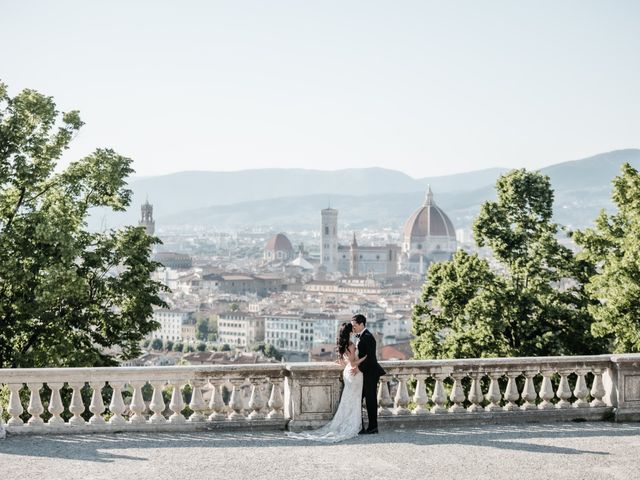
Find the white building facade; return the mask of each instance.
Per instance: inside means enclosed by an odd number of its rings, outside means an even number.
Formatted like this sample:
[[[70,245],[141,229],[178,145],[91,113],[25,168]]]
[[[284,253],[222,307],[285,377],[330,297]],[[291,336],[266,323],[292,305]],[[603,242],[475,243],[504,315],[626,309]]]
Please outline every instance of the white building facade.
[[[265,320],[263,317],[254,315],[250,313],[238,312],[231,312],[220,314],[218,320],[218,342],[239,347],[249,348],[258,343],[264,341],[265,335]]]
[[[151,335],[152,339],[158,338],[162,340],[181,341],[195,341],[195,311],[159,309],[154,311],[153,316],[153,320],[157,321],[160,325],[160,329],[155,331]]]
[[[312,348],[314,340],[313,323],[313,319],[307,318],[303,315],[281,314],[265,315],[265,343],[271,344],[280,350],[286,351],[303,352],[307,352]]]

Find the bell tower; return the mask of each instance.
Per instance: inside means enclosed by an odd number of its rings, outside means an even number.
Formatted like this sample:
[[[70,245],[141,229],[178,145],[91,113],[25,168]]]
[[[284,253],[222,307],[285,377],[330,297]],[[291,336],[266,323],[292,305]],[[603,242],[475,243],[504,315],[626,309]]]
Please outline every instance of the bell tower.
[[[321,225],[321,265],[325,266],[327,272],[336,272],[338,268],[338,243],[337,226],[338,210],[329,207],[321,211],[322,222]]]
[[[146,233],[151,236],[154,235],[155,229],[155,222],[153,219],[153,206],[149,203],[147,198],[145,203],[141,207],[141,219],[138,225],[145,227]]]

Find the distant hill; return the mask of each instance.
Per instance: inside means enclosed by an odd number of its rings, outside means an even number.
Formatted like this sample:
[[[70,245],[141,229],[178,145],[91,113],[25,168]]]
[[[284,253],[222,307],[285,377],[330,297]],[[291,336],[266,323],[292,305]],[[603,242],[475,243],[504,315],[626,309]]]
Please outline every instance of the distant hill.
[[[487,185],[494,185],[497,178],[510,170],[506,168],[490,168],[476,171],[444,176],[419,178],[419,182],[425,187],[428,185],[436,186],[439,191],[444,192],[466,191],[475,190]]]
[[[346,228],[400,226],[411,213],[423,203],[426,185],[431,184],[437,202],[449,215],[457,228],[470,226],[484,201],[495,197],[494,182],[507,169],[497,168],[440,177],[414,179],[398,171],[375,168],[330,171],[291,169],[250,170],[237,172],[184,172],[158,177],[133,178],[130,185],[134,192],[133,206],[128,212],[116,215],[111,212],[94,212],[91,228],[111,227],[138,222],[140,204],[148,197],[153,205],[157,225],[205,225],[223,229],[269,226],[279,229],[314,228],[319,222],[319,211],[330,203],[340,210],[340,223]],[[541,172],[549,175],[555,190],[555,217],[558,222],[573,228],[580,228],[590,224],[601,208],[611,208],[610,196],[612,179],[619,174],[621,165],[627,162],[640,170],[640,149],[629,149],[605,153],[584,159],[566,162],[543,168]]]

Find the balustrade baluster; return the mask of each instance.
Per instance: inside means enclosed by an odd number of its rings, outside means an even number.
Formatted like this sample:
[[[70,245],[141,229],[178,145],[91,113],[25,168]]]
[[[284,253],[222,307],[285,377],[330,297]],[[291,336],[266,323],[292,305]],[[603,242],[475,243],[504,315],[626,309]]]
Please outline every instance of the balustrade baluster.
[[[395,397],[395,415],[405,415],[410,413],[410,410],[408,410],[409,398],[407,387],[407,379],[408,375],[397,375],[398,381],[399,383]]]
[[[20,383],[18,384],[8,384],[10,392],[9,401],[9,405],[7,411],[11,416],[7,423],[8,426],[20,426],[24,423],[20,416],[24,411],[21,401],[19,393],[24,384]]]
[[[155,380],[150,382],[153,388],[153,391],[151,401],[149,405],[150,410],[154,412],[152,416],[149,418],[149,422],[153,424],[162,424],[167,423],[163,413],[166,407],[163,396],[163,390],[166,382],[162,380]]]
[[[571,407],[571,402],[567,401],[571,398],[572,394],[568,381],[568,375],[572,372],[569,370],[559,370],[560,378],[558,389],[556,393],[557,397],[561,400],[556,404],[556,408],[567,408]]]
[[[502,398],[502,394],[500,390],[498,379],[501,378],[502,374],[497,372],[489,372],[488,374],[490,378],[490,384],[489,389],[485,397],[491,403],[486,406],[484,410],[490,412],[497,411],[501,410],[500,402]]]
[[[550,402],[555,396],[551,382],[551,377],[554,372],[552,371],[544,370],[540,372],[543,378],[540,390],[539,395],[542,401],[538,406],[539,409],[552,409],[556,407]]]
[[[471,375],[472,381],[468,396],[468,399],[471,404],[467,407],[467,411],[472,413],[477,412],[483,411],[483,407],[481,405],[484,397],[482,392],[481,383],[482,374],[478,373],[472,373]]]
[[[110,381],[109,384],[112,389],[112,395],[110,403],[109,408],[112,414],[111,418],[109,420],[110,425],[122,425],[126,423],[126,422],[122,415],[125,410],[125,405],[122,396],[122,388],[124,388],[124,382],[116,382]]]
[[[242,378],[230,378],[229,381],[232,385],[232,389],[231,396],[229,402],[229,406],[231,410],[228,417],[231,420],[241,420],[245,418],[243,411],[243,407],[244,403],[242,398],[242,394],[241,387],[246,379]]]
[[[265,379],[262,377],[250,377],[250,382],[252,387],[251,395],[249,403],[249,408],[252,410],[248,417],[251,420],[257,420],[264,419],[266,414],[262,411],[265,406],[265,403],[261,393],[261,384]]]
[[[464,413],[467,411],[462,404],[465,400],[465,396],[461,381],[466,375],[463,373],[454,373],[450,375],[454,380],[454,382],[451,393],[449,397],[450,401],[454,404],[449,408],[449,412],[454,413]]]
[[[435,405],[431,408],[431,413],[438,414],[447,413],[447,409],[443,406],[447,399],[444,388],[443,381],[448,375],[446,374],[439,373],[433,375],[435,382],[434,391],[431,399]]]
[[[606,394],[602,378],[603,370],[599,368],[593,368],[594,379],[590,393],[593,399],[590,404],[591,407],[603,407],[607,404],[602,400],[605,394]]]
[[[377,398],[379,407],[378,410],[378,416],[389,416],[393,413],[390,407],[393,407],[393,401],[391,398],[389,390],[387,377],[383,375],[380,379]]]
[[[586,384],[585,376],[588,372],[588,370],[583,369],[579,369],[575,371],[577,378],[575,387],[573,393],[577,400],[573,403],[573,407],[578,408],[582,408],[589,407],[589,403],[587,399],[589,394],[589,390]]]
[[[523,410],[533,410],[538,408],[535,403],[537,396],[534,383],[534,378],[538,371],[530,370],[524,370],[525,382],[522,394],[522,398],[524,401],[523,405],[520,408]]]
[[[86,424],[85,420],[80,415],[85,412],[85,407],[82,400],[81,389],[85,386],[85,382],[75,382],[68,385],[73,389],[72,396],[69,407],[69,411],[73,414],[73,417],[69,420],[69,424],[73,426],[82,426]]]
[[[270,419],[280,419],[284,418],[283,408],[284,404],[281,387],[282,389],[283,380],[280,378],[273,378],[273,376],[270,380],[272,384],[271,394],[269,399],[268,406],[271,409],[267,416]]]
[[[211,421],[219,421],[225,418],[224,411],[224,407],[225,407],[221,393],[222,385],[220,380],[216,379],[209,379],[209,382],[212,388],[211,392],[211,396],[209,404],[209,409],[213,411],[208,418]]]
[[[193,412],[188,421],[192,423],[202,422],[206,420],[206,418],[202,412],[206,409],[206,405],[203,400],[201,386],[202,388],[203,382],[199,380],[192,380],[190,383],[192,387],[192,393],[191,400],[189,406]]]
[[[129,419],[130,424],[139,424],[146,423],[146,419],[144,415],[144,411],[146,410],[146,405],[143,398],[142,391],[142,387],[147,383],[144,381],[132,381],[128,383],[134,390],[131,402],[129,406],[130,411],[134,413]]]
[[[93,414],[89,420],[89,424],[95,425],[100,424],[106,424],[102,415],[105,410],[104,403],[102,397],[102,387],[104,386],[104,382],[89,382],[92,389],[92,396],[90,405],[89,409]]]
[[[411,412],[415,415],[420,415],[429,414],[429,409],[424,407],[428,402],[428,398],[426,390],[426,386],[425,381],[428,375],[421,374],[415,375],[416,381],[416,388],[413,400],[417,407]]]
[[[64,385],[64,383],[47,383],[47,385],[51,391],[51,394],[48,409],[49,413],[52,415],[46,424],[52,426],[58,425],[62,425],[66,424],[60,415],[64,410],[64,406],[61,400],[60,390]]]
[[[516,379],[522,372],[507,372],[508,381],[504,396],[508,403],[502,408],[506,411],[515,411],[520,409],[518,405],[515,403],[520,397],[517,386]]]
[[[185,423],[186,421],[185,417],[181,413],[185,405],[181,389],[184,384],[183,382],[177,380],[173,380],[168,383],[172,386],[172,391],[171,400],[169,406],[170,410],[174,413],[170,416],[169,421],[170,423],[175,424]]]
[[[44,409],[41,400],[40,393],[43,383],[28,383],[27,385],[30,390],[30,399],[27,411],[31,416],[27,422],[29,426],[40,426],[44,424],[43,420],[40,416],[44,413]]]

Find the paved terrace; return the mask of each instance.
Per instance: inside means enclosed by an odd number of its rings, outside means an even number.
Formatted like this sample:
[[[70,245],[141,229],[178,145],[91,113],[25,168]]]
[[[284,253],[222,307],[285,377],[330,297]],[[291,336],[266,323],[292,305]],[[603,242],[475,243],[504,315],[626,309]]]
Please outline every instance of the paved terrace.
[[[228,480],[258,478],[281,479],[338,479],[361,478],[383,480],[444,478],[469,480],[478,479],[625,479],[639,478],[640,423],[581,422],[566,423],[474,426],[438,428],[388,429],[377,436],[362,436],[333,446],[285,438],[283,432],[229,432],[217,431],[195,432],[138,432],[68,435],[11,435],[0,444],[0,478],[13,479],[39,478],[72,480],[77,479],[223,479]]]

